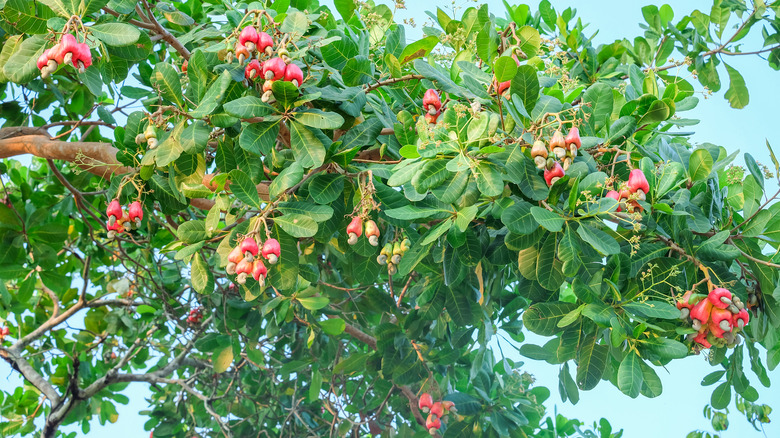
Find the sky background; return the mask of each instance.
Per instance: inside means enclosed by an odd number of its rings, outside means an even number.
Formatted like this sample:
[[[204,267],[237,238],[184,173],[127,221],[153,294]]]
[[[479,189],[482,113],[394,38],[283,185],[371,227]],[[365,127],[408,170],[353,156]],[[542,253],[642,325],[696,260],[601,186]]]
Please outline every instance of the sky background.
[[[549,387],[552,395],[546,404],[549,413],[557,412],[590,424],[605,416],[616,429],[624,429],[624,437],[685,437],[691,430],[700,429],[712,432],[709,422],[701,413],[715,386],[703,387],[699,384],[703,376],[722,368],[711,367],[701,355],[673,361],[667,368],[655,368],[664,385],[663,395],[655,399],[639,398],[632,401],[607,382],[602,382],[593,390],[581,393],[578,405],[562,402],[557,390],[559,367],[522,358],[502,340],[501,345],[505,354],[513,360],[526,362],[522,369],[534,375],[538,384]],[[770,69],[765,61],[756,57],[730,57],[726,61],[742,73],[750,92],[750,104],[743,110],[733,110],[723,96],[728,84],[725,71],[721,72],[723,90],[707,100],[702,99],[696,109],[685,113],[685,117],[701,119],[701,124],[684,129],[697,131],[692,138],[694,143],[708,142],[724,146],[731,152],[738,149],[743,153],[750,153],[760,162],[771,165],[765,143],[767,139],[780,153],[780,136],[778,129],[777,103],[780,99],[780,73]],[[640,7],[652,3],[621,0],[562,1],[552,0],[553,6],[559,11],[571,6],[577,8],[577,16],[590,25],[584,33],[589,36],[599,30],[593,44],[610,43],[616,39],[633,38],[643,33],[638,24],[644,22]],[[146,398],[150,395],[147,385],[135,382],[125,393],[131,398],[130,404],[117,406],[119,417],[118,423],[101,426],[95,422],[91,436],[103,436],[115,438],[146,437],[143,427],[146,418],[137,413],[147,408]],[[406,10],[396,11],[396,22],[412,17],[418,25],[414,28],[407,27],[407,42],[421,35],[421,25],[430,19],[423,11],[440,7],[452,17],[453,2],[440,0],[417,1],[406,0]],[[765,433],[755,431],[736,409],[732,400],[729,430],[719,434],[725,438],[748,437],[780,437],[777,414],[769,417],[776,421],[765,427]],[[675,20],[697,8],[707,13],[711,1],[676,0],[667,2],[675,10]],[[753,374],[747,370],[747,375],[760,394],[759,402],[780,408],[780,392],[762,387]],[[22,383],[3,361],[0,365],[0,384],[7,390]],[[761,48],[760,32],[755,28],[754,35],[744,40],[745,51]],[[505,9],[501,1],[492,0],[487,2],[493,15],[505,16]],[[526,342],[542,345],[547,341],[530,333]],[[768,374],[775,384],[780,383],[780,368]],[[455,5],[466,8],[478,3],[457,1]],[[767,191],[776,190],[776,182],[767,181]],[[535,12],[539,1],[527,2]],[[700,90],[698,81],[690,81]],[[387,4],[392,8],[393,2],[378,2]],[[77,429],[62,428],[69,432]],[[324,3],[333,6],[330,0]]]

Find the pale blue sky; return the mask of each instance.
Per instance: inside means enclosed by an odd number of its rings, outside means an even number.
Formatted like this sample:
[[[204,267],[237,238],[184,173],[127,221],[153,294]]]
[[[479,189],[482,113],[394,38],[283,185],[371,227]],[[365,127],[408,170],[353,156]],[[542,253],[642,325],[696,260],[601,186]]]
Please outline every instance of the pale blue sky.
[[[550,387],[552,396],[547,405],[550,414],[555,409],[567,416],[591,423],[603,417],[608,418],[615,429],[625,429],[624,437],[683,437],[690,431],[698,428],[711,431],[709,423],[702,415],[702,408],[708,402],[713,387],[702,387],[699,382],[703,376],[718,369],[708,365],[700,355],[672,362],[666,369],[655,369],[663,381],[664,393],[656,399],[639,398],[632,401],[607,382],[601,382],[595,390],[580,393],[580,401],[576,406],[561,402],[557,389],[558,367],[527,359],[524,369],[536,376],[538,384]],[[780,134],[777,130],[777,104],[780,100],[780,87],[776,87],[780,74],[770,69],[765,61],[751,57],[734,57],[726,60],[743,74],[750,92],[750,104],[743,110],[731,109],[721,92],[709,99],[701,101],[698,108],[686,113],[686,117],[702,119],[700,124],[686,129],[695,131],[694,142],[709,142],[724,146],[730,151],[738,149],[750,153],[759,161],[770,164],[764,143],[767,138],[780,153]],[[640,7],[652,2],[616,1],[556,1],[552,5],[558,10],[573,5],[584,22],[591,24],[585,34],[600,31],[594,43],[606,43],[625,37],[632,38],[642,33],[637,23],[643,22]],[[95,422],[91,436],[110,436],[114,438],[144,437],[143,423],[147,420],[136,413],[147,408],[145,398],[150,395],[146,384],[132,384],[126,393],[132,399],[128,406],[117,406],[120,415],[117,423],[101,426]],[[407,0],[406,9],[398,12],[396,21],[412,16],[418,24],[417,29],[407,28],[407,40],[411,41],[428,18],[424,13],[426,9],[435,11],[437,6],[450,12],[452,2],[439,0],[419,1]],[[727,438],[763,436],[743,419],[732,403],[729,430],[720,436]],[[674,9],[677,18],[697,8],[708,11],[711,1],[667,1]],[[749,370],[748,376],[761,395],[759,401],[780,408],[779,391],[762,388]],[[3,361],[0,365],[0,383],[7,388],[17,386],[21,382]],[[492,13],[503,17],[505,9],[501,1],[487,1]],[[779,437],[780,431],[775,413],[774,422],[766,427],[766,437]],[[503,352],[515,360],[523,359],[502,341]],[[745,40],[746,47],[761,47],[761,38],[751,37]],[[769,374],[775,384],[780,383],[780,368]],[[527,340],[541,346],[544,340],[531,334]],[[458,6],[470,6],[478,3],[457,1]],[[539,0],[528,2],[535,11]],[[776,185],[768,180],[767,189]]]

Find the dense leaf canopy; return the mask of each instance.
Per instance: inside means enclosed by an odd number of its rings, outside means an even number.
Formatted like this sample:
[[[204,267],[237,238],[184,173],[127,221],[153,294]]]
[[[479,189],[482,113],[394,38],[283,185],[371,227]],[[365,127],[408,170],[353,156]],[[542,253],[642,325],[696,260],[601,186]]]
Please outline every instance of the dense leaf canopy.
[[[578,421],[547,415],[543,403],[551,394],[497,347],[518,346],[521,355],[559,366],[561,398],[577,403],[580,391],[613,384],[629,397],[656,397],[663,391],[658,369],[673,360],[700,353],[713,365],[711,409],[723,410],[733,399],[753,425],[768,421],[769,407],[758,404],[755,384],[770,385],[767,373],[780,362],[780,205],[764,183],[780,170],[773,152],[769,168],[744,155],[745,168],[732,164],[738,155],[713,144],[692,145],[686,113],[700,104],[699,96],[723,89],[732,108],[746,107],[750,98],[742,75],[725,61],[739,55],[765,57],[769,72],[780,67],[780,7],[774,3],[716,0],[712,7],[679,17],[668,6],[643,8],[642,35],[601,45],[570,9],[556,10],[545,0],[536,11],[522,4],[491,10],[485,5],[434,13],[420,40],[412,40],[387,6],[336,0],[334,10],[310,0],[243,3],[202,0],[170,3],[141,0],[0,0],[1,85],[0,172],[0,327],[0,355],[25,381],[24,387],[0,389],[0,436],[58,435],[63,424],[84,430],[117,418],[115,403],[127,403],[128,385],[151,385],[147,427],[155,437],[235,436],[426,436],[433,417],[417,409],[420,395],[453,402],[458,410],[429,432],[439,436],[617,436],[606,422],[584,431]],[[526,330],[550,338],[543,347],[524,342]],[[743,47],[749,33],[762,35],[764,47]],[[10,158],[32,153],[30,165]]]

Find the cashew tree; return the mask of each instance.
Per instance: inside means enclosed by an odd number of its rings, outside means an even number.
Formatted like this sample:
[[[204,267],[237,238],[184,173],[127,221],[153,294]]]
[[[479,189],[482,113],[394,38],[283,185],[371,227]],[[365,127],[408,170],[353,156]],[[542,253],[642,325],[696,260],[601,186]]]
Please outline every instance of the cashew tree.
[[[116,404],[126,404],[132,387],[146,384],[151,394],[144,427],[155,437],[279,436],[618,437],[606,420],[591,426],[545,411],[550,386],[571,403],[598,385],[614,385],[629,398],[659,396],[664,384],[657,370],[674,360],[702,354],[712,367],[698,376],[714,388],[707,408],[715,430],[726,428],[725,409],[733,404],[755,427],[770,420],[755,387],[770,385],[769,373],[780,363],[780,206],[772,186],[780,168],[769,143],[764,165],[721,146],[695,143],[686,113],[700,104],[700,96],[723,89],[732,108],[744,108],[750,100],[744,78],[728,61],[737,56],[762,57],[768,80],[780,66],[779,3],[715,0],[711,7],[678,17],[668,5],[643,7],[644,22],[622,41],[600,41],[570,9],[557,10],[546,0],[536,10],[526,5],[480,6],[434,11],[421,31],[394,19],[395,10],[381,3],[336,0],[332,8],[314,1],[0,0],[0,199],[0,357],[25,384],[0,387],[0,436],[75,436],[117,420]],[[536,382],[521,366],[518,354],[560,369],[560,382]],[[546,337],[544,346],[525,341],[528,332]]]

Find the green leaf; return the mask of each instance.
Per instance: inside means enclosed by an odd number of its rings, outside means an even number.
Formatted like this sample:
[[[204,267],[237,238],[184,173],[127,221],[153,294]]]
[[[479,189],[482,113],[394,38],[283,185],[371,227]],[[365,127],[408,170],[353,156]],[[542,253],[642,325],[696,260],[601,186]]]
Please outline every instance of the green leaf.
[[[523,314],[523,324],[532,332],[542,336],[552,336],[563,330],[557,325],[561,319],[578,307],[575,304],[563,302],[552,302],[548,303],[537,303],[529,307]]]
[[[614,145],[619,145],[624,143],[626,139],[633,135],[636,130],[637,122],[633,116],[623,116],[613,123],[610,128],[610,136],[608,139],[608,143]]]
[[[537,201],[547,199],[549,192],[549,188],[542,177],[538,175],[538,170],[530,159],[523,154],[521,147],[516,146],[507,151],[508,156],[504,157],[506,176],[506,180],[511,183],[517,184],[523,194],[532,200]]]
[[[515,77],[517,72],[518,68],[516,61],[512,58],[508,56],[501,56],[496,59],[494,67],[494,73],[497,81],[500,82],[508,81]]]
[[[326,153],[325,147],[322,142],[310,129],[295,121],[291,121],[290,125],[291,147],[296,160],[303,168],[316,167],[321,166],[324,161]]]
[[[40,72],[37,67],[37,59],[43,52],[46,42],[42,35],[35,35],[21,42],[16,51],[11,54],[7,61],[2,67],[4,76],[12,82],[19,84],[26,83],[38,76]],[[13,44],[10,41],[5,44]],[[3,51],[5,54],[5,45]]]
[[[324,333],[333,336],[337,336],[344,332],[346,325],[345,321],[340,318],[334,318],[319,322]]]
[[[577,232],[580,237],[603,255],[610,255],[620,253],[620,247],[616,240],[608,234],[600,229],[591,227],[582,223],[578,228]]]
[[[724,382],[717,387],[713,392],[711,398],[711,405],[713,409],[723,409],[727,408],[730,403],[731,397],[731,389],[730,382]]]
[[[163,98],[174,103],[181,108],[185,107],[181,92],[182,88],[178,73],[172,65],[164,62],[156,63],[150,79],[153,88],[158,91]],[[192,116],[198,118],[200,118],[204,116]]]
[[[213,289],[213,278],[207,264],[205,263],[200,255],[195,255],[192,261],[191,272],[191,284],[194,290],[199,293],[206,293],[210,288]]]
[[[334,201],[342,195],[344,191],[344,176],[336,173],[332,173],[328,174],[317,174],[310,180],[308,190],[314,201],[320,204],[328,204]]]
[[[108,46],[121,47],[130,45],[135,43],[139,40],[141,31],[136,27],[125,23],[114,22],[110,23],[98,24],[89,27],[90,32]]]
[[[614,99],[612,89],[610,86],[602,82],[598,82],[586,90],[582,99],[582,111],[586,116],[587,123],[590,127],[594,135],[601,130],[609,120],[613,110]]]
[[[205,240],[208,236],[206,232],[205,222],[201,220],[192,220],[181,224],[177,230],[177,236],[183,243],[192,244]]]
[[[309,21],[306,14],[299,11],[293,10],[287,14],[280,28],[281,32],[297,35],[299,37],[306,33],[309,26]]]
[[[286,168],[274,179],[269,187],[269,194],[272,199],[278,198],[281,194],[294,186],[301,181],[303,177],[304,169],[296,161]]]
[[[317,233],[318,227],[317,223],[309,216],[298,214],[286,214],[288,215],[279,216],[274,218],[274,223],[278,224],[283,230],[292,236],[298,238],[312,237]]]
[[[749,171],[761,188],[764,191],[764,175],[752,155],[748,153],[744,154],[744,159]]]
[[[538,226],[531,213],[532,204],[524,201],[519,201],[502,211],[501,220],[510,232],[526,236],[536,230]]]
[[[212,113],[221,103],[229,86],[232,81],[232,77],[228,71],[223,71],[216,81],[209,87],[202,99],[199,106],[194,110],[190,112],[190,115],[195,118],[202,118]],[[178,93],[181,94],[181,90],[180,87]],[[176,80],[178,81],[178,76]]]
[[[368,57],[361,55],[349,59],[341,71],[343,81],[346,86],[350,87],[362,85],[369,83],[373,78],[373,67]]]
[[[236,117],[249,119],[250,118],[266,116],[274,112],[274,108],[257,97],[253,96],[246,96],[227,102],[223,106],[223,108],[226,113]]]
[[[479,190],[484,196],[491,197],[495,197],[501,195],[504,189],[504,184],[501,172],[491,163],[484,161],[478,164],[476,171],[476,183]]]
[[[280,80],[278,81],[274,81],[272,87],[273,96],[284,108],[291,109],[295,104],[299,97],[300,93],[299,88],[290,82]]]
[[[531,206],[531,214],[537,223],[549,231],[553,232],[557,232],[561,231],[565,221],[561,216],[544,208],[536,206]]]
[[[739,109],[745,107],[749,102],[749,94],[743,77],[738,71],[725,63],[724,64],[728,73],[730,81],[729,87],[724,96],[729,102],[731,107]]]
[[[272,122],[268,122],[252,123],[243,128],[239,137],[239,146],[246,151],[256,155],[262,155],[267,156],[271,154],[272,150],[276,145],[276,142],[280,128],[279,120]]]
[[[675,305],[663,301],[655,300],[650,300],[639,303],[628,303],[623,305],[623,308],[633,313],[645,316],[651,318],[672,319],[676,319],[680,316],[680,312]]]
[[[418,41],[412,43],[406,46],[398,58],[401,64],[407,63],[415,59],[427,56],[439,42],[439,38],[435,36],[429,36]]]
[[[426,193],[430,189],[436,187],[447,179],[452,173],[446,168],[447,160],[443,159],[424,160],[425,163],[420,171],[414,175],[411,182],[415,189],[419,193]]]
[[[248,175],[239,169],[234,169],[229,173],[230,187],[231,190],[240,201],[251,207],[258,209],[262,209],[262,204],[256,186]]]
[[[233,349],[231,344],[227,346],[222,348],[218,353],[215,350],[213,357],[213,365],[215,373],[223,373],[229,368],[233,361]]]
[[[618,388],[625,394],[632,398],[636,398],[639,394],[643,383],[643,375],[641,367],[641,359],[632,351],[630,350],[619,366],[617,377]]]
[[[321,129],[335,129],[344,124],[344,119],[339,114],[332,112],[326,112],[316,109],[310,109],[308,110],[294,113],[296,121],[304,125]]]
[[[445,291],[447,312],[450,316],[455,324],[462,326],[467,326],[473,323],[472,302],[461,290],[454,288],[444,288]]]
[[[535,57],[541,45],[541,37],[538,30],[530,26],[522,26],[517,30],[517,34],[520,40],[519,45],[521,51],[526,54],[527,59]]]
[[[585,390],[593,389],[598,384],[606,369],[606,363],[609,353],[609,348],[605,345],[597,345],[599,337],[595,333],[584,338],[578,350],[577,367],[577,383],[580,389]]]
[[[341,150],[349,150],[356,147],[360,147],[373,144],[377,141],[377,138],[383,127],[382,121],[378,118],[369,118],[363,122],[349,129],[340,140],[342,141]]]
[[[536,105],[539,96],[540,86],[536,69],[530,65],[526,64],[519,67],[515,75],[511,80],[510,91],[511,95],[517,95],[522,99],[522,103],[528,113],[531,113]]]
[[[319,296],[320,297],[311,297],[297,298],[301,305],[308,310],[318,310],[323,308],[327,306],[330,302],[330,301],[327,297],[323,297]]]
[[[691,155],[689,161],[689,173],[692,181],[703,180],[707,179],[712,170],[713,164],[713,160],[711,155],[706,149],[695,149]]]

